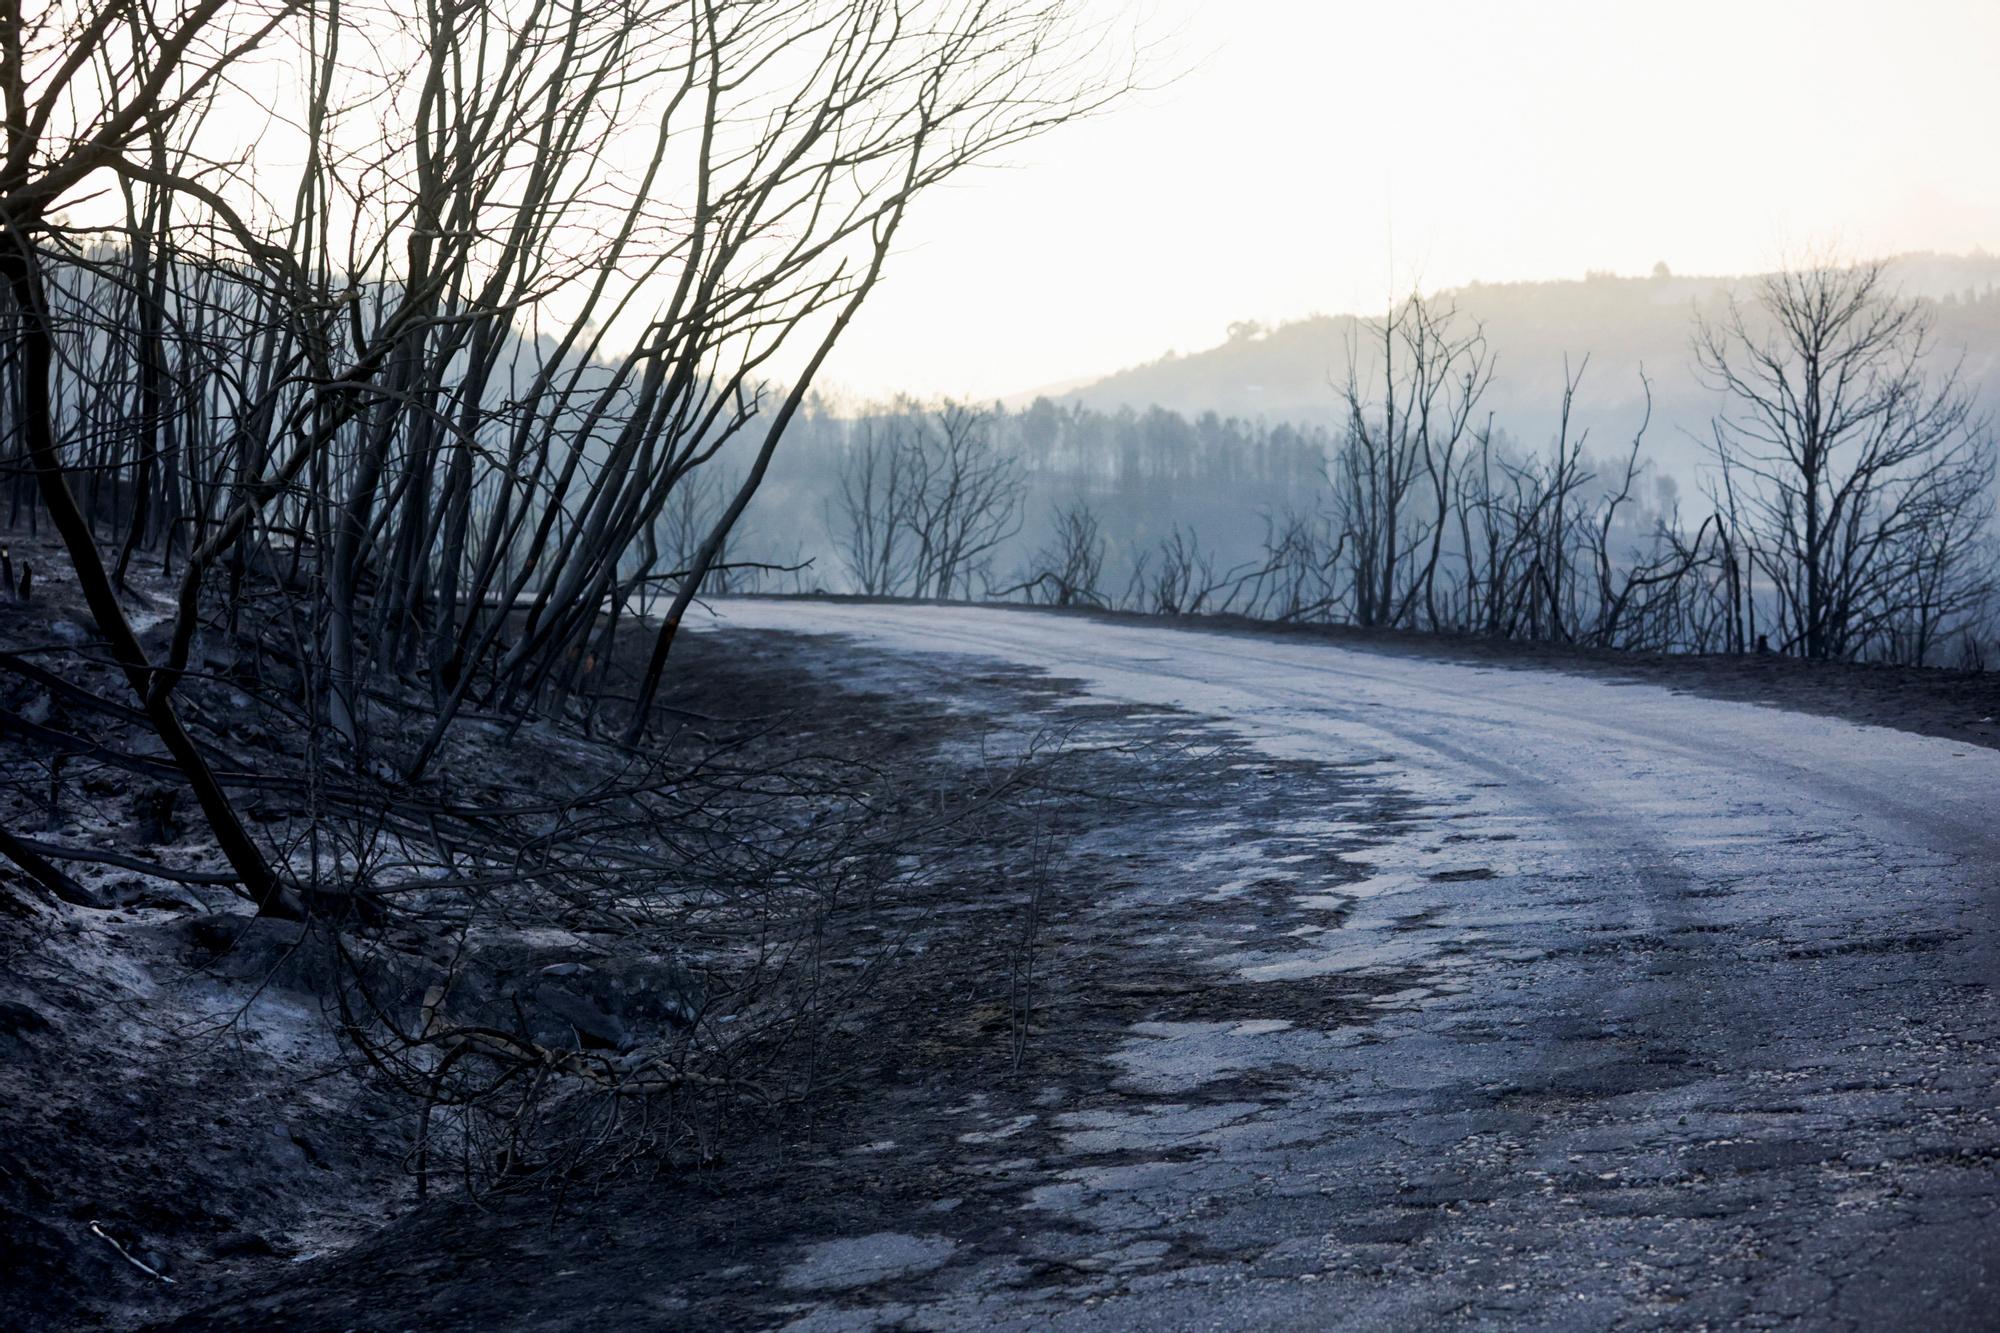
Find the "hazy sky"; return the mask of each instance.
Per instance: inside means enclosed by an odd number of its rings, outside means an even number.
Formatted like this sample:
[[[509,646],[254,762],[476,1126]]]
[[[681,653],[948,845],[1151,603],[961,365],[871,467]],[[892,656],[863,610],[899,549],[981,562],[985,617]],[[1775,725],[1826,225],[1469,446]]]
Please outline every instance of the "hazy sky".
[[[827,374],[850,391],[1004,395],[1218,342],[1230,321],[1379,308],[1391,287],[1645,271],[1662,259],[1680,273],[1766,268],[1786,253],[1831,245],[1853,255],[2000,246],[2000,0],[1146,0],[1090,0],[1100,17],[1135,17],[1152,36],[1169,36],[1180,81],[1018,153],[1010,170],[982,172],[922,201],[900,255]]]

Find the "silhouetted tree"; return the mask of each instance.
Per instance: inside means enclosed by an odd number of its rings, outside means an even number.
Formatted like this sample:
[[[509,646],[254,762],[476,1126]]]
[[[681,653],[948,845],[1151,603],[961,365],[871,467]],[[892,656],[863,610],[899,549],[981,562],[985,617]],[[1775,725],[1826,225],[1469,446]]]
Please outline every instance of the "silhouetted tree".
[[[1955,367],[1931,374],[1931,321],[1923,306],[1888,291],[1882,264],[1816,264],[1763,279],[1751,304],[1732,300],[1720,320],[1699,322],[1694,345],[1703,376],[1731,402],[1713,422],[1711,441],[1737,521],[1777,599],[1780,646],[1816,659],[1853,656],[1915,612],[1920,643],[1929,643],[1940,617],[1969,600],[1984,573],[1972,564],[1993,475],[1993,444],[1986,422],[1974,414]]]

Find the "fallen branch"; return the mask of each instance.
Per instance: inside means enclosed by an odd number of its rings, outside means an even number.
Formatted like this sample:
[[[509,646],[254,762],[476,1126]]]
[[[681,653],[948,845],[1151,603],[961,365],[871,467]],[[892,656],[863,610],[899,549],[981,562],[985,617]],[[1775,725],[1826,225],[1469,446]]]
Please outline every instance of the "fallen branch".
[[[0,669],[33,681],[48,690],[92,710],[104,712],[130,722],[145,723],[147,719],[141,710],[104,698],[56,673],[35,665],[13,652],[0,652]]]
[[[171,1285],[175,1284],[175,1279],[157,1270],[134,1256],[118,1241],[101,1228],[100,1223],[94,1220],[88,1225],[91,1232],[111,1245],[123,1258],[149,1276],[161,1282]]]
[[[27,839],[15,839],[0,830],[0,851],[6,851],[12,860],[14,850],[19,849],[38,859],[47,858],[63,861],[105,864],[180,883],[215,886],[237,886],[242,881],[234,871],[177,871],[142,859],[113,852],[73,848]]]
[[[46,860],[40,852],[39,845],[16,838],[5,829],[0,827],[0,855],[4,855],[30,877],[63,902],[76,906],[97,908],[103,905],[85,887]]]

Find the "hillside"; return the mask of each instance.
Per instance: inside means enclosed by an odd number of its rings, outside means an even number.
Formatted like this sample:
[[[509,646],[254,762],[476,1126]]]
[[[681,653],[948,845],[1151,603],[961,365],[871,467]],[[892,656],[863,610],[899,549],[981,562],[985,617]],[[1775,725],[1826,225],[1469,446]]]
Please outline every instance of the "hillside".
[[[1593,275],[1580,280],[1476,284],[1437,294],[1483,325],[1496,357],[1496,376],[1485,402],[1498,426],[1528,443],[1539,444],[1553,434],[1565,360],[1591,357],[1578,412],[1596,440],[1626,440],[1644,403],[1638,373],[1642,365],[1653,383],[1655,410],[1647,451],[1666,470],[1686,475],[1697,465],[1714,401],[1694,375],[1688,339],[1696,313],[1719,311],[1731,291],[1747,291],[1754,277],[1682,277],[1662,272],[1639,278]],[[1339,409],[1331,381],[1345,373],[1346,347],[1360,320],[1345,315],[1314,317],[1268,329],[1238,325],[1229,341],[1201,352],[1163,357],[1061,395],[1061,401],[1107,410],[1164,406],[1192,416],[1210,410],[1227,415],[1302,422],[1330,422]],[[1891,272],[1903,292],[1935,304],[1938,367],[1965,353],[1964,372],[1988,410],[2000,409],[2000,256],[1916,254],[1893,259]]]

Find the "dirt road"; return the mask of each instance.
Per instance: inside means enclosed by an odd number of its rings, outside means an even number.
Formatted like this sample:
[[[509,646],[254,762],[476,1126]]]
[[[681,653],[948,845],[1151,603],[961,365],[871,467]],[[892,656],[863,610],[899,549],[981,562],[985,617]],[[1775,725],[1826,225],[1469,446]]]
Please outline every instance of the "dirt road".
[[[1023,1208],[1021,1226],[1081,1234],[1065,1247],[1105,1266],[1095,1303],[1023,1308],[1020,1294],[946,1279],[875,1313],[925,1322],[1070,1320],[1090,1326],[1419,1325],[1438,1320],[1549,1324],[1806,1322],[1827,1325],[2000,1326],[2000,1053],[1994,992],[2000,901],[2000,751],[1603,679],[1376,656],[1315,644],[983,610],[739,600],[720,608],[728,625],[845,636],[900,653],[961,653],[1078,679],[1093,699],[1175,708],[1221,719],[1269,757],[1352,764],[1427,812],[1361,855],[1361,877],[1295,875],[1253,934],[1232,930],[1231,894],[1272,873],[1269,837],[1334,831],[1339,808],[1290,829],[1244,828],[1239,813],[1218,808],[1204,864],[1218,911],[1201,926],[1146,942],[1219,977],[1250,982],[1239,1019],[1136,1024],[1114,1058],[1145,1106],[1059,1114],[1061,1162]],[[1256,983],[1398,975],[1369,1022],[1344,1026],[1256,1014]],[[1253,1074],[1259,1090],[1217,1101],[1215,1087]]]

